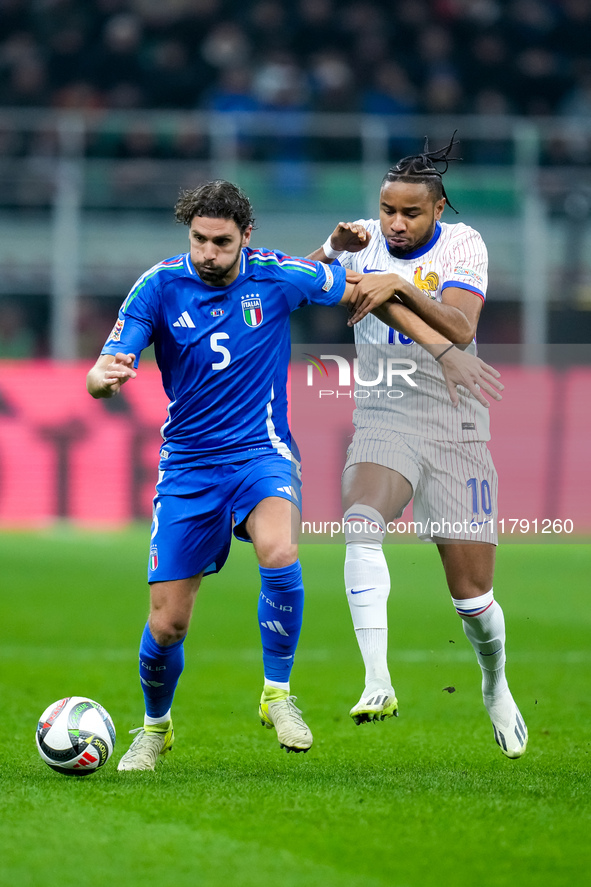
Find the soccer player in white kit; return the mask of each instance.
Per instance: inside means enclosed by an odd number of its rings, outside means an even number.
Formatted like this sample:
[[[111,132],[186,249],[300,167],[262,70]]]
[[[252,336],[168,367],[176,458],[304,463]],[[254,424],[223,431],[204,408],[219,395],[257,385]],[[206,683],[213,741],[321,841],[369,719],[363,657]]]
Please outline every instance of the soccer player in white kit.
[[[528,731],[509,689],[505,674],[505,628],[503,612],[493,595],[497,505],[497,476],[486,442],[490,438],[487,408],[468,392],[459,394],[459,403],[453,407],[438,363],[412,341],[368,313],[373,306],[370,299],[355,309],[353,317],[361,379],[373,380],[379,375],[379,358],[404,356],[419,365],[413,377],[418,385],[399,399],[358,399],[353,416],[355,433],[347,455],[342,484],[346,547],[345,584],[355,631],[366,669],[365,690],[350,714],[357,724],[398,714],[398,705],[387,665],[387,602],[391,581],[382,545],[387,527],[413,499],[413,517],[420,538],[437,544],[452,600],[481,667],[483,700],[493,725],[495,740],[508,758],[519,758],[527,747]],[[475,353],[475,333],[487,286],[487,250],[479,233],[467,225],[440,222],[447,199],[442,181],[454,140],[446,148],[430,153],[426,142],[423,154],[402,159],[385,174],[380,193],[379,219],[339,224],[323,246],[308,257],[317,261],[334,262],[358,272],[390,272],[400,276],[395,295],[435,330]],[[441,173],[434,164],[446,163]]]

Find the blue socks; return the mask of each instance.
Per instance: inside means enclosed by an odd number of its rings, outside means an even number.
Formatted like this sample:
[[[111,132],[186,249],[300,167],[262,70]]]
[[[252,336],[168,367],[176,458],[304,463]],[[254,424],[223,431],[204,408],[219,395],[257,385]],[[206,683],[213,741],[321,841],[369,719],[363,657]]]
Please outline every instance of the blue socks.
[[[263,651],[263,660],[265,681],[275,684],[288,684],[301,629],[303,613],[304,595],[301,566],[298,559],[294,564],[279,568],[269,568],[259,567],[261,578],[261,589],[258,607],[258,615]]]
[[[154,639],[147,623],[141,637],[139,656],[139,666],[140,678],[145,699],[146,713],[150,718],[162,718],[171,708],[175,690],[179,679],[184,667],[184,638],[176,643],[168,646],[161,646]]]
[[[301,566],[298,560],[292,565],[276,569],[260,567],[261,585],[258,607],[258,616],[262,642],[265,682],[288,686],[302,623],[304,596]],[[171,708],[176,687],[184,667],[184,639],[168,646],[162,646],[156,642],[147,623],[141,638],[139,656],[139,670],[147,716],[156,719],[164,717]]]

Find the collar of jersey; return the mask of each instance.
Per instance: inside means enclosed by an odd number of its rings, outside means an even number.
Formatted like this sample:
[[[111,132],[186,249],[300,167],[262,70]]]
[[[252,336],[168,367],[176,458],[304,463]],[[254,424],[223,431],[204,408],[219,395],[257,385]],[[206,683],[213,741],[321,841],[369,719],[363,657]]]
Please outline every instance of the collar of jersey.
[[[441,225],[439,221],[436,221],[434,233],[428,242],[416,250],[400,257],[403,260],[413,260],[422,256],[431,250],[441,235]],[[387,240],[386,245],[387,247]]]

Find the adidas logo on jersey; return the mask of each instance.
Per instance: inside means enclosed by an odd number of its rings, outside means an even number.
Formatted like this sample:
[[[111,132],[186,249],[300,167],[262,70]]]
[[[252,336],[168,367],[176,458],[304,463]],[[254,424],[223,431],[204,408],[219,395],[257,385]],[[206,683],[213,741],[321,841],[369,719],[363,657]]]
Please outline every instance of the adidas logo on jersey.
[[[177,321],[173,323],[173,327],[195,328],[195,325],[193,321],[187,311],[184,311]]]
[[[297,501],[298,498],[292,486],[283,486],[281,487],[277,487],[277,491],[285,493],[290,496]]]

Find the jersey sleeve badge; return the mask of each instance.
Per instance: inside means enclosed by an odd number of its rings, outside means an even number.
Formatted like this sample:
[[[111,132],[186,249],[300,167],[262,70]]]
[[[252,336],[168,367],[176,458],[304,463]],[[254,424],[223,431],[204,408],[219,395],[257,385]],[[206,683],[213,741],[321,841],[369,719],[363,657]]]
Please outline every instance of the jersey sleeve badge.
[[[484,283],[483,277],[471,268],[459,265],[457,265],[453,271],[454,278],[456,277],[465,279],[466,282],[472,282],[479,287],[482,288]]]
[[[326,279],[322,289],[325,292],[329,292],[334,284],[334,275],[329,265],[323,264],[322,266],[324,270]]]
[[[120,341],[121,336],[125,323],[124,319],[118,318],[109,336],[107,341],[118,342]]]

